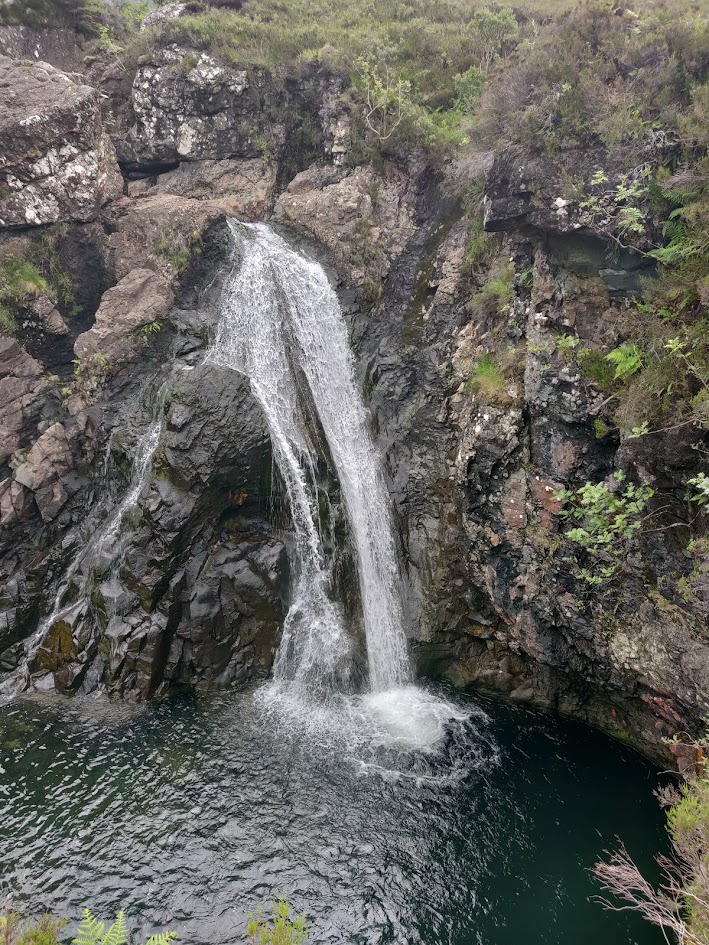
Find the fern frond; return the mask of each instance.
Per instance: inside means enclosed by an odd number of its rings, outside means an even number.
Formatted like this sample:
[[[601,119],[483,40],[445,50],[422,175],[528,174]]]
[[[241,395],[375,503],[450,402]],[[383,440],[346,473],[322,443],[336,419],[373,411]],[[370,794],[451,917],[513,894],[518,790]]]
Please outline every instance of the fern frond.
[[[169,945],[169,943],[178,937],[177,933],[173,931],[166,931],[153,935],[147,940],[146,945]]]
[[[125,920],[124,912],[120,909],[115,920],[102,938],[101,945],[128,945],[128,932]]]
[[[75,938],[72,941],[72,945],[98,945],[104,930],[104,923],[95,917],[89,909],[84,909],[82,919],[77,930]]]
[[[690,229],[686,221],[680,217],[671,217],[663,224],[663,236],[669,241],[685,240],[689,237]]]
[[[682,246],[672,244],[653,250],[648,254],[657,260],[667,265],[672,265],[679,264],[687,255],[686,251]]]

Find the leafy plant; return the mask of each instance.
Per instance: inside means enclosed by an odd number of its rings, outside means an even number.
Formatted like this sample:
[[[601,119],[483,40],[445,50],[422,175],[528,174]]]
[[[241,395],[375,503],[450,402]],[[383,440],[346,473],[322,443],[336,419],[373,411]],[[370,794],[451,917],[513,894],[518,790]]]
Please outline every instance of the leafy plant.
[[[89,357],[74,360],[74,375],[70,382],[61,389],[62,396],[69,397],[79,393],[86,401],[94,398],[101,390],[116,366],[103,353],[97,352]]]
[[[577,490],[561,490],[555,493],[555,497],[564,504],[559,516],[575,524],[565,536],[589,555],[591,568],[581,567],[577,569],[576,576],[590,585],[597,585],[614,576],[623,565],[633,540],[641,530],[646,517],[645,510],[649,501],[654,495],[654,490],[644,482],[638,485],[626,481],[625,475],[619,470],[612,475],[611,482],[586,483]]]
[[[136,333],[143,338],[146,342],[150,340],[150,338],[155,336],[160,333],[162,327],[159,321],[152,321],[136,329]]]
[[[58,945],[60,932],[67,923],[67,919],[56,919],[50,915],[43,915],[34,921],[7,907],[0,915],[0,945]],[[129,945],[129,935],[123,911],[119,911],[114,921],[106,928],[105,923],[94,916],[89,909],[84,909],[82,918],[71,945]],[[162,932],[148,938],[146,945],[169,945],[178,935],[174,932]]]
[[[301,945],[307,940],[307,929],[305,912],[291,920],[290,913],[290,906],[286,900],[277,900],[273,905],[273,915],[272,919],[266,919],[259,915],[250,915],[247,926],[247,935],[251,945]]]
[[[625,380],[629,378],[639,371],[643,365],[642,354],[635,343],[624,343],[607,354],[606,358],[614,367],[614,380]]]
[[[472,65],[470,68],[454,77],[455,100],[453,106],[458,111],[465,114],[473,114],[482,93],[485,83],[485,74],[481,69]]]
[[[134,30],[138,28],[147,15],[150,9],[150,5],[148,0],[125,0],[120,6],[120,12],[124,27],[128,30]]]
[[[506,47],[510,46],[518,36],[519,28],[514,13],[511,8],[507,7],[494,11],[484,5],[475,11],[469,25],[473,53],[478,67],[484,74],[488,73],[493,63]]]
[[[61,930],[66,924],[66,919],[56,919],[48,914],[42,915],[34,921],[28,919],[20,913],[6,907],[0,914],[0,945],[57,945],[58,935]]]
[[[690,745],[681,745],[676,739],[669,743],[695,759],[694,766],[678,789],[673,786],[661,788],[656,793],[667,810],[667,828],[671,843],[671,855],[656,858],[662,875],[659,888],[646,879],[623,846],[594,867],[594,874],[601,884],[604,895],[599,901],[607,908],[617,911],[634,911],[661,929],[666,940],[676,941],[682,945],[705,945],[709,940],[709,777],[706,760],[707,741],[702,740]]]
[[[10,249],[0,253],[0,331],[13,335],[18,328],[18,322],[28,311],[33,300],[42,295],[75,311],[75,300],[72,281],[56,254],[51,237],[43,233],[22,250]]]
[[[361,57],[358,61],[359,80],[363,88],[366,101],[364,120],[367,127],[380,142],[387,141],[411,109],[411,97],[412,87],[410,82],[404,79],[388,66],[381,68]]]
[[[16,318],[12,311],[5,305],[0,304],[0,334],[13,335],[17,332],[18,327]]]
[[[72,945],[128,945],[129,939],[124,912],[119,911],[114,922],[105,929],[105,923],[94,916],[89,909],[84,909],[83,916],[75,937],[72,941]],[[167,945],[177,937],[177,932],[168,931],[156,934],[148,938],[146,945]]]
[[[470,310],[482,309],[483,313],[488,315],[503,314],[514,298],[514,268],[508,261],[503,264],[496,264],[490,272],[488,280],[474,296],[468,306]]]
[[[705,505],[709,504],[709,477],[703,473],[699,473],[698,475],[688,480],[688,485],[692,486],[694,490],[691,500],[700,505]]]

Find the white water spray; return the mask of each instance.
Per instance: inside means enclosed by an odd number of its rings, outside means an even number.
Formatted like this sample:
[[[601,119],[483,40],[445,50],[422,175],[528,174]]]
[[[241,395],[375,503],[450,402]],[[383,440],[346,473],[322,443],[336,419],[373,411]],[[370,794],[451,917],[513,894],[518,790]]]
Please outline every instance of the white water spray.
[[[378,455],[371,438],[368,418],[355,377],[354,363],[339,302],[321,266],[299,254],[265,224],[247,225],[240,258],[225,288],[216,338],[207,361],[244,373],[250,380],[252,391],[262,408],[270,431],[274,455],[286,489],[295,533],[295,570],[291,605],[284,625],[283,638],[275,666],[276,679],[293,679],[332,686],[347,677],[350,664],[350,642],[340,605],[332,600],[331,575],[327,566],[320,536],[315,467],[318,459],[307,424],[307,401],[311,401],[326,439],[341,488],[355,548],[372,691],[382,692],[406,685],[410,676],[400,599],[400,584],[391,513]]]

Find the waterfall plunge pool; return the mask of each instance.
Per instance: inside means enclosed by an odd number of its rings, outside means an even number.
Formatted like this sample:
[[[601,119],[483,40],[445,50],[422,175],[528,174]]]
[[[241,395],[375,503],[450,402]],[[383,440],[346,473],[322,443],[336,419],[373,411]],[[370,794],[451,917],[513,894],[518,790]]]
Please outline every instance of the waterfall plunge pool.
[[[591,900],[598,890],[587,870],[620,836],[640,865],[651,870],[653,853],[665,847],[662,815],[653,794],[658,772],[633,751],[581,725],[540,712],[428,685],[373,696],[339,697],[313,707],[292,684],[269,684],[236,694],[175,698],[131,711],[96,697],[27,697],[4,709],[0,721],[0,865],[3,889],[17,907],[78,917],[84,904],[107,919],[123,907],[136,934],[174,928],[185,945],[224,945],[244,941],[246,914],[282,896],[309,915],[309,943],[502,945],[656,945],[662,938],[635,916],[607,912]]]

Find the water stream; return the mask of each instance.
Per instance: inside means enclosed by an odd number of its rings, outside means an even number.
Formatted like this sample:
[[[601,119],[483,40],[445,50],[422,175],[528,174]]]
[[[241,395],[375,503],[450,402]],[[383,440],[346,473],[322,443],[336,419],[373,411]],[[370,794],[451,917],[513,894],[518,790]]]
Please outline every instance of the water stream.
[[[105,502],[111,497],[108,488],[103,501],[88,517],[82,529],[91,536],[79,543],[79,547],[61,578],[49,614],[42,618],[35,632],[23,642],[24,657],[17,670],[7,676],[0,686],[0,703],[27,689],[31,683],[29,666],[54,624],[59,620],[72,617],[90,606],[90,583],[96,572],[106,573],[119,567],[132,533],[128,523],[150,478],[153,458],[158,447],[163,426],[162,408],[164,400],[164,386],[156,399],[156,416],[137,443],[132,465],[130,482],[124,496],[102,521],[96,521],[99,514],[105,511]],[[103,464],[108,475],[110,438]]]

